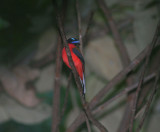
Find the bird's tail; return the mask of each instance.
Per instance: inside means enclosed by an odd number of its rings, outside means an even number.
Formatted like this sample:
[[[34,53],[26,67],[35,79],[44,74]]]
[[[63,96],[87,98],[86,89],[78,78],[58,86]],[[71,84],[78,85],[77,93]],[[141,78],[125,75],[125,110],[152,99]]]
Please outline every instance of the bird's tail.
[[[85,78],[83,73],[83,81],[80,77],[81,84],[83,89],[83,95],[85,99],[86,88],[85,85]]]

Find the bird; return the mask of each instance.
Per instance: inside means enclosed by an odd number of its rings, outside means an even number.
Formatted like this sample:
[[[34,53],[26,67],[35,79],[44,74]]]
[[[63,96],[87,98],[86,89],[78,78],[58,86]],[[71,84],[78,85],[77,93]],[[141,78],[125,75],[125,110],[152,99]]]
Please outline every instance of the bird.
[[[85,98],[86,89],[85,84],[85,78],[84,74],[85,66],[85,62],[83,57],[79,48],[80,42],[78,39],[74,38],[69,38],[67,41],[71,54],[74,65],[79,76],[80,81],[82,86],[82,94],[84,97]],[[71,69],[68,59],[67,52],[66,54],[66,49],[65,46],[62,50],[62,57],[63,61],[67,66],[68,67]]]

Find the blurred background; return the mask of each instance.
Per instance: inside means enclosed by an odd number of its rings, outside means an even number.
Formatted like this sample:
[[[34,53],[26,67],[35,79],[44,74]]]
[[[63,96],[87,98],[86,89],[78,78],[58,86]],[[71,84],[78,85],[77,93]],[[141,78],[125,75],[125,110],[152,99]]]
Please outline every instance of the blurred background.
[[[55,69],[56,48],[59,34],[57,30],[56,17],[56,10],[51,0],[43,0],[25,1],[17,0],[13,1],[9,0],[2,0],[0,3],[0,132],[51,132],[52,116],[52,109]],[[104,87],[111,79],[123,69],[122,63],[117,48],[114,43],[114,39],[108,25],[108,22],[98,5],[96,1],[90,0],[79,0],[79,6],[82,22],[82,35],[84,35],[88,24],[89,18],[93,11],[93,16],[89,26],[89,31],[87,35],[87,40],[84,46],[83,52],[86,64],[85,72],[86,76],[86,81],[87,93],[86,95],[87,101],[90,101],[98,91]],[[132,60],[152,41],[160,15],[160,0],[105,0],[111,12],[119,30],[123,41]],[[116,132],[118,128],[122,118],[126,104],[126,95],[125,95],[109,105],[105,110],[98,118],[109,130],[109,132]],[[65,132],[67,127],[71,124],[74,119],[79,113],[81,109],[81,105],[78,91],[75,87],[75,83],[73,79],[70,90],[69,97],[65,113],[60,124],[60,132]],[[78,38],[78,30],[77,17],[75,5],[75,0],[68,0],[68,5],[64,21],[64,27],[67,38],[74,37]],[[146,120],[145,126],[142,131],[147,132],[159,132],[160,128],[159,124],[160,120],[160,105],[159,90],[155,99],[149,116]],[[61,100],[60,104],[62,109],[64,104],[64,100],[67,84],[68,82],[69,70],[63,63],[62,67],[61,84]],[[127,85],[123,82],[110,92],[108,98]],[[77,131],[86,131],[85,124],[83,124]],[[57,0],[58,4],[57,7],[59,11],[63,10],[60,6],[62,2]],[[98,131],[93,127],[92,127],[93,131]],[[137,75],[139,75],[139,72],[135,71]],[[138,77],[134,79],[138,81]]]

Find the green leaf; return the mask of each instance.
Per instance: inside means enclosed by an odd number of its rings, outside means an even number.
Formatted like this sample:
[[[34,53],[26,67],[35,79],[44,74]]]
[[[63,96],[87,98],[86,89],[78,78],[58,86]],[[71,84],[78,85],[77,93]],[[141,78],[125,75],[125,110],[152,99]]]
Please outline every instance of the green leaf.
[[[6,28],[10,26],[9,22],[1,18],[0,19],[0,30],[4,28]]]

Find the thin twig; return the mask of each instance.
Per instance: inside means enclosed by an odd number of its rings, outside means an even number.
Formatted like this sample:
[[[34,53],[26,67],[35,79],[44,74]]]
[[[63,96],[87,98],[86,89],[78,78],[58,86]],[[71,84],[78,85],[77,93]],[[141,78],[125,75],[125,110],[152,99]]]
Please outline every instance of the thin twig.
[[[82,28],[81,24],[82,26],[81,22],[81,18],[79,8],[79,0],[76,0],[76,10],[77,14],[78,26],[79,37],[80,43],[80,50],[82,53],[83,49],[82,51],[83,47],[82,36]]]
[[[160,69],[156,76],[156,79],[154,84],[153,89],[149,98],[146,105],[145,111],[142,117],[139,125],[137,130],[136,131],[136,132],[140,132],[141,129],[143,125],[145,119],[149,111],[150,106],[154,96],[155,95],[158,88],[158,83],[160,76]]]
[[[86,105],[85,110],[86,114],[90,121],[102,132],[108,132],[108,131],[99,121],[94,118],[92,113],[91,112],[90,108],[87,106]]]
[[[88,33],[90,28],[93,17],[94,13],[94,11],[91,11],[89,17],[87,26],[85,32],[83,36],[85,37]]]
[[[145,104],[140,108],[141,109],[137,111],[135,115],[135,118],[133,119],[137,119],[140,115],[142,115],[143,112],[146,106],[146,104]],[[144,89],[145,89],[145,88],[144,87]]]
[[[57,53],[56,62],[56,66],[55,73],[56,71],[55,80],[54,92],[53,101],[53,119],[52,128],[52,132],[56,132],[60,131],[58,129],[60,117],[59,113],[60,107],[60,84],[61,68],[62,65],[61,60],[61,53],[62,47],[61,43],[61,39],[59,36],[57,46]]]
[[[53,51],[51,52],[45,56],[38,60],[32,61],[30,65],[31,67],[36,68],[41,68],[49,63],[54,61],[55,59],[55,51]]]
[[[85,121],[86,121],[87,128],[88,132],[91,132],[91,127],[89,121],[86,115],[85,115]],[[85,113],[84,113],[85,114]]]
[[[152,51],[154,48],[158,39],[158,37],[160,29],[160,21],[157,26],[156,31],[151,44],[149,49],[148,50],[147,55],[144,66],[141,73],[140,79],[137,90],[136,91],[134,98],[132,110],[130,123],[129,128],[129,132],[132,132],[133,127],[133,123],[135,115],[136,108],[138,100],[139,95],[142,87],[143,81],[147,66],[149,62]]]
[[[94,26],[99,27],[99,29],[97,29],[97,30],[90,33],[89,35],[89,39],[93,39],[92,40],[103,36],[107,36],[105,35],[109,33],[109,28],[107,26],[99,24],[100,23],[94,22]],[[118,30],[123,30],[128,26],[132,27],[131,26],[131,22],[132,24],[133,19],[129,18],[126,18],[126,19],[118,23],[117,24]]]
[[[93,19],[94,11],[91,11],[89,15],[89,17],[87,25],[85,32],[83,36],[84,44],[86,44],[87,40],[88,33],[91,26],[92,21]]]
[[[97,0],[98,3],[100,8],[101,8],[104,13],[104,14],[108,20],[108,22],[110,26],[114,39],[119,51],[120,51],[121,61],[122,59],[123,65],[125,67],[130,63],[130,59],[125,46],[124,45],[120,35],[117,27],[110,11],[107,5],[104,1],[105,0]]]
[[[68,82],[65,95],[63,109],[62,107],[61,118],[62,118],[65,112],[67,105],[69,92],[71,81],[72,77],[72,73],[70,73],[68,80]]]
[[[101,111],[112,102],[125,94],[126,94],[131,91],[135,90],[138,86],[138,82],[130,86],[128,86],[128,87],[124,89],[116,95],[101,105],[95,108],[97,109],[93,110],[93,114],[99,113]],[[144,84],[150,81],[155,77],[155,73],[153,73],[149,75],[145,78],[144,79],[143,85]]]

